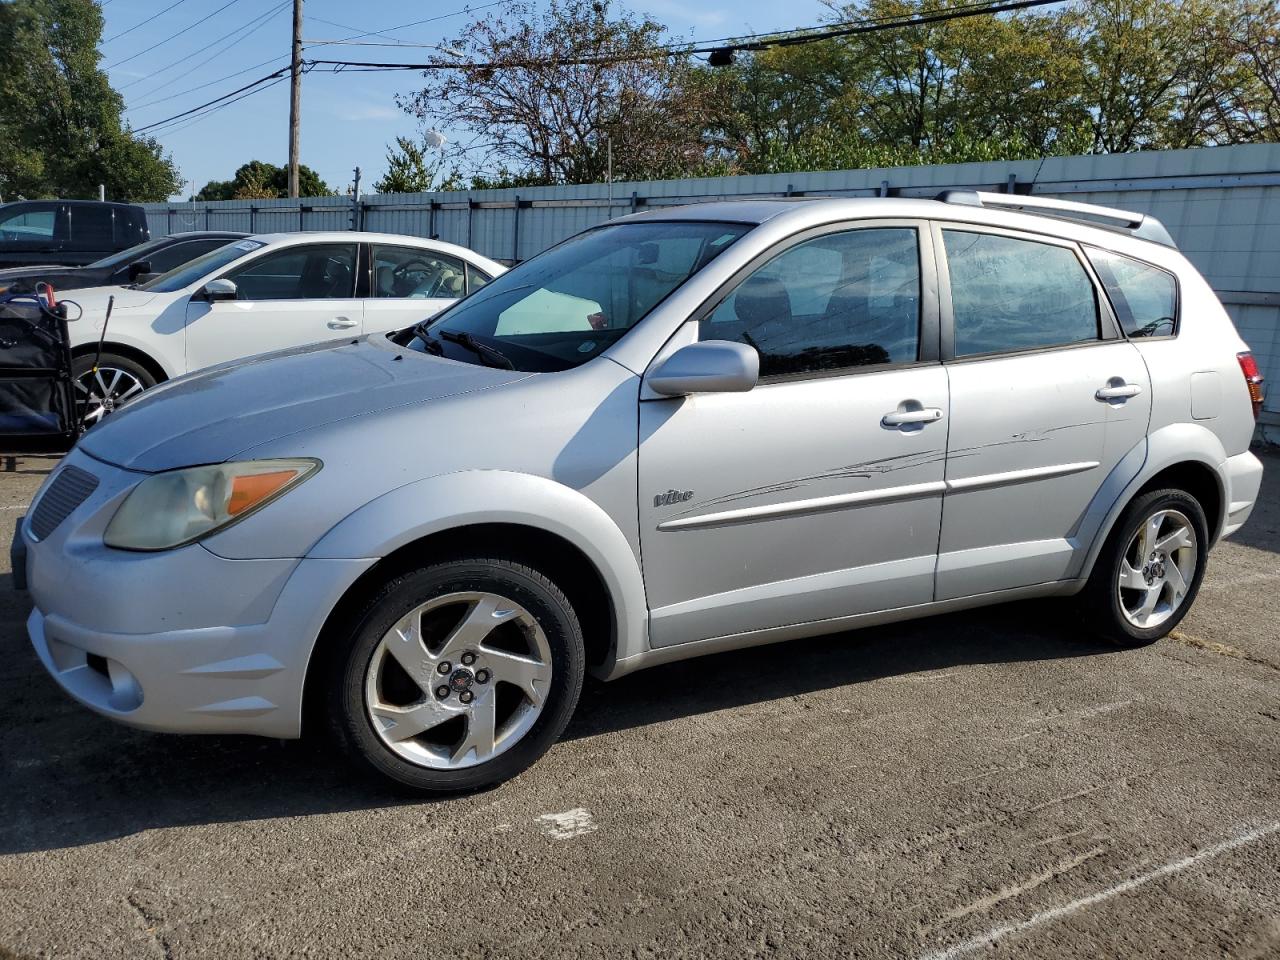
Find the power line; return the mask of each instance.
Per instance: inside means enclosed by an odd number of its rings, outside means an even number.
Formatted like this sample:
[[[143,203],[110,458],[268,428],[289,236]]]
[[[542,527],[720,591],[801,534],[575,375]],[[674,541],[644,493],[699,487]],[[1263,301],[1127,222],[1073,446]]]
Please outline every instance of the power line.
[[[323,44],[315,44],[317,46],[356,40],[372,36],[382,36],[412,27],[453,17],[509,3],[512,0],[492,0],[487,3],[465,7],[459,10],[378,30],[359,33],[334,41],[327,41]]]
[[[257,87],[232,99],[206,109],[191,117],[185,118],[185,122],[179,121],[173,123],[159,131],[168,134],[187,129],[228,107],[255,94],[265,91],[287,80],[287,74],[279,77],[263,86]]]
[[[353,72],[370,72],[376,70],[434,70],[515,68],[551,65],[570,66],[635,62],[673,55],[690,55],[740,51],[759,51],[778,46],[795,46],[859,34],[906,28],[1059,3],[1063,0],[1015,0],[1003,3],[974,3],[935,14],[860,21],[829,28],[809,27],[781,33],[754,35],[729,43],[715,41],[659,46],[648,52],[622,56],[604,56],[557,60],[472,62],[441,61],[428,63],[406,64],[321,59],[307,61],[311,66],[332,66],[334,73],[353,67]]]
[[[129,62],[155,49],[202,24],[241,0],[229,0],[224,5],[173,34],[128,57],[106,66],[103,70],[109,70]]]
[[[145,80],[153,79],[157,76],[179,65],[186,65],[188,75],[220,56],[238,41],[242,41],[266,25],[272,18],[289,5],[290,0],[282,0],[277,6],[211,42],[206,48],[211,51],[209,56],[193,65],[189,63],[190,53],[136,80],[121,85],[117,90],[123,90]],[[164,89],[169,86],[169,82],[162,82],[156,86],[141,92],[136,96],[149,96]],[[271,62],[279,58],[272,58],[220,79],[226,79]],[[224,47],[218,48],[225,41],[229,41]],[[130,110],[140,108],[131,106]]]
[[[128,112],[142,109],[177,98],[184,95],[242,75],[250,71],[275,62],[283,58],[275,57],[270,60],[254,64],[235,72],[180,91],[168,96],[129,107]]]
[[[104,45],[128,34],[157,19],[186,1],[187,0],[174,0],[176,1],[162,10],[152,15],[130,27],[101,41]]]
[[[191,115],[208,107],[229,99],[243,92],[248,91],[272,80],[281,77],[290,71],[290,67],[283,67],[275,71],[230,92],[205,103],[156,122],[134,129],[134,133],[141,133],[167,124],[172,121]]]

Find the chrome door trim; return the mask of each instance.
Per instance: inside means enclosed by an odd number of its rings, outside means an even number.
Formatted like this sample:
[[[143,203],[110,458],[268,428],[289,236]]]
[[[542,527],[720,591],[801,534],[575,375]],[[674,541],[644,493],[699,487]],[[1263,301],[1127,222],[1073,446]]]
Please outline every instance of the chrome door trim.
[[[945,481],[948,490],[963,491],[1009,485],[1034,480],[1046,479],[1079,473],[1094,469],[1101,465],[1099,461],[1085,461],[1073,463],[1036,467]]]

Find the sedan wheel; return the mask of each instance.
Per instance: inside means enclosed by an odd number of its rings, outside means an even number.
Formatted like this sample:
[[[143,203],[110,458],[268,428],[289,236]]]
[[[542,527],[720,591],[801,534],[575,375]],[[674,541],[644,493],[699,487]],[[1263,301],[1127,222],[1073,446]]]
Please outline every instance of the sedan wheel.
[[[145,367],[128,357],[103,352],[95,368],[95,355],[85,355],[74,358],[72,371],[75,397],[78,413],[84,426],[91,427],[122,406],[138,398],[143,392],[156,384],[156,379]]]

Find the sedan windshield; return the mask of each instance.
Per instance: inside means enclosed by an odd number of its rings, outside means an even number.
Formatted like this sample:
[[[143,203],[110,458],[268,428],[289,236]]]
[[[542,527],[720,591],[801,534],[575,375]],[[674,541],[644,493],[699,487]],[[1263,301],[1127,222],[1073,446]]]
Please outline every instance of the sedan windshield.
[[[165,273],[139,286],[141,290],[164,293],[175,292],[196,283],[212,273],[219,271],[231,263],[264,246],[263,242],[252,240],[240,240],[221,247]]]
[[[439,316],[416,327],[408,348],[447,356],[452,359],[533,372],[562,370],[579,365],[615,343],[669,295],[751,228],[744,224],[687,221],[623,223],[592,230],[571,239],[505,273]]]

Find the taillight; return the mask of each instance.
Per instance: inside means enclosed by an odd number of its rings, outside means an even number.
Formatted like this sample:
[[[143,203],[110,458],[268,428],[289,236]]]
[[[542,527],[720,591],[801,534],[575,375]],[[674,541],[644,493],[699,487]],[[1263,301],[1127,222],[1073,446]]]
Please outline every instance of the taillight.
[[[1247,386],[1255,419],[1260,415],[1264,400],[1263,377],[1260,372],[1256,360],[1250,352],[1242,352],[1236,355]]]

